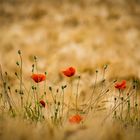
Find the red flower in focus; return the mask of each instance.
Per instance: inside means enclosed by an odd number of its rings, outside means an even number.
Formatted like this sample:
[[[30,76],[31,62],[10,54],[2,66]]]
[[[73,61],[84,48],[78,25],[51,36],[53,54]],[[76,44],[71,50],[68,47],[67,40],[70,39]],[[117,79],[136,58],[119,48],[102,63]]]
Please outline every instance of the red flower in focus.
[[[67,68],[67,69],[62,71],[62,72],[65,76],[70,77],[74,75],[76,71],[75,68],[71,67]]]
[[[79,124],[83,119],[80,115],[76,114],[78,115],[75,115],[69,118],[69,122],[71,123],[75,123]]]
[[[30,77],[37,83],[47,80],[46,79],[46,75],[44,74],[34,74]]]
[[[125,89],[126,87],[126,81],[124,80],[120,83],[116,83],[115,88],[121,90]]]
[[[41,99],[39,103],[45,108],[46,105],[44,101],[42,100]]]

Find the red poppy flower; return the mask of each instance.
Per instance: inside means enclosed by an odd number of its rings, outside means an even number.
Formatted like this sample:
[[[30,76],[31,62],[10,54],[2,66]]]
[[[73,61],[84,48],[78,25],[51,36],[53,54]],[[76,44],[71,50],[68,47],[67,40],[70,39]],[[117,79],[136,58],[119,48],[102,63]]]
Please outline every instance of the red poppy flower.
[[[75,68],[71,67],[67,68],[67,69],[62,71],[62,72],[65,76],[70,77],[74,75],[76,71]]]
[[[45,108],[46,105],[44,101],[42,100],[41,99],[39,103]]]
[[[120,83],[116,83],[115,88],[120,90],[121,89],[122,90],[126,88],[126,81],[124,80]]]
[[[78,115],[71,116],[69,119],[70,124],[71,123],[75,123],[79,124],[83,119],[80,115],[76,114]]]
[[[30,77],[37,83],[44,81],[46,79],[46,75],[44,74],[34,74]]]

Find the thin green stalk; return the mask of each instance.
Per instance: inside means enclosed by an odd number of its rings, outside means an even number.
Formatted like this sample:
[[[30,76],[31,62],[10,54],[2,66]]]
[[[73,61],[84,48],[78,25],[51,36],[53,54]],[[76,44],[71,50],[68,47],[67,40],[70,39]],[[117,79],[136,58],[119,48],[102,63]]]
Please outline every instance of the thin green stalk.
[[[86,114],[88,114],[92,104],[94,92],[96,88],[97,78],[98,74],[97,76],[98,72],[99,71],[96,71],[95,80],[93,87],[93,89],[91,95],[88,109],[88,113]]]
[[[108,66],[106,64],[103,69],[102,81],[100,82],[102,82],[101,89],[101,93],[104,87],[105,79],[106,70]]]
[[[20,91],[19,92],[21,100],[21,106],[23,109],[23,89],[22,88],[23,78],[22,73],[23,75],[23,62],[22,57],[20,49],[18,52],[20,59],[20,66],[19,64],[20,68]]]
[[[55,102],[55,98],[53,94],[52,87],[50,85],[49,88],[51,95],[52,98],[55,105],[56,100]]]
[[[123,103],[124,97],[121,97],[121,103],[122,101],[121,108],[121,114],[120,117],[122,121],[123,119],[123,114],[124,102]]]
[[[64,89],[62,87],[62,117],[63,119],[64,107],[64,96],[65,98],[64,93]]]
[[[71,90],[69,99],[68,100],[68,104],[67,117],[69,116],[70,106],[71,99],[73,94],[73,78],[71,76],[70,81],[70,86]]]
[[[76,92],[76,113],[78,113],[78,96],[79,88],[80,80],[80,76],[78,76],[78,79]]]
[[[64,90],[67,86],[66,85],[61,87],[62,89],[62,113],[61,117],[63,118],[64,114],[64,105],[65,99]]]
[[[135,90],[135,108],[134,106],[135,110],[135,118],[138,119],[138,103],[137,99],[138,101],[137,92],[137,88],[138,84],[137,86],[137,80],[134,80],[133,90],[134,88]]]
[[[38,96],[39,90],[39,83],[35,84],[37,85],[37,89],[36,94],[37,102],[38,116],[38,120],[40,115],[39,101],[39,94]],[[37,57],[35,56],[34,55],[35,67],[38,75],[38,68],[37,61]]]
[[[102,126],[106,120],[112,113],[113,112],[123,103],[121,101],[119,104],[114,107],[111,111],[103,120],[101,124]],[[134,92],[135,91],[131,91],[131,92],[127,98],[123,100],[125,101],[123,102],[127,102],[128,98],[132,96]]]
[[[4,79],[3,76],[3,74],[2,69],[0,64],[0,75],[3,85],[4,95],[9,105],[10,110],[12,107],[12,106],[9,95],[8,94],[7,88],[7,84]]]
[[[116,107],[117,103],[116,102],[117,98],[115,96],[114,101],[114,107]],[[117,112],[118,111],[114,110],[114,118],[118,117],[117,116]]]
[[[85,119],[86,120],[89,114],[90,109],[91,109],[93,98],[94,92],[96,88],[97,78],[98,71],[96,70],[95,82],[94,83],[93,88],[89,102],[89,105],[86,110],[87,110],[87,113]]]
[[[45,78],[44,85],[44,92],[43,96],[46,96],[46,80]],[[47,75],[46,71],[45,74],[46,75]]]
[[[109,89],[112,85],[113,84],[117,81],[115,79],[113,82],[106,87],[107,88],[103,90],[105,91],[103,91],[96,97],[91,105],[91,106],[95,105],[96,102],[109,91]],[[84,110],[87,110],[89,109],[89,107],[88,105],[87,109]]]

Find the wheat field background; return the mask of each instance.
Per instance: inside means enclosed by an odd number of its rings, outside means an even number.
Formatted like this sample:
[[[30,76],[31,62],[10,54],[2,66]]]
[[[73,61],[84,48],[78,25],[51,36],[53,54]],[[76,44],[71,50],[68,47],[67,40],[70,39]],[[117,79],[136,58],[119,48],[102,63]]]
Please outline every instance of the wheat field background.
[[[82,79],[80,85],[81,102],[84,102],[85,98],[89,97],[90,88],[94,82],[95,72],[98,68],[100,74],[98,83],[101,83],[102,69],[106,63],[108,67],[106,75],[107,82],[115,79],[122,80],[124,79],[129,81],[136,77],[139,83],[140,75],[140,0],[67,0],[0,0],[0,63],[3,70],[8,72],[11,85],[15,89],[18,82],[14,74],[17,70],[16,62],[19,58],[17,54],[18,49],[22,51],[24,80],[27,81],[27,86],[29,85],[28,81],[30,80],[32,65],[34,62],[33,57],[37,55],[38,61],[38,68],[40,72],[47,71],[47,84],[49,85],[58,86],[65,83],[60,71],[66,67],[73,66],[77,68],[77,74],[81,76]],[[92,114],[85,125],[70,125],[67,121],[63,128],[57,129],[47,122],[37,125],[24,121],[19,118],[10,118],[2,115],[2,107],[1,105],[0,114],[0,140],[41,140],[39,139],[57,140],[61,139],[76,140],[82,139],[89,140],[124,140],[140,139],[140,130],[132,127],[123,130],[119,123],[112,123],[112,121],[106,121],[104,126],[100,126],[100,122],[106,113],[104,110],[98,113],[92,118]],[[106,102],[105,107],[110,106],[109,97]],[[114,89],[111,90],[111,97],[114,93]]]

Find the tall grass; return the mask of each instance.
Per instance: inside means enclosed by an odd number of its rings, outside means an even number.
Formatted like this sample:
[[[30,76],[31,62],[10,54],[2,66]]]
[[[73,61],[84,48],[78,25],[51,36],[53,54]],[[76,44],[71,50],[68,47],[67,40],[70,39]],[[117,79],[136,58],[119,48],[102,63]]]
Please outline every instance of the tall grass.
[[[110,107],[105,108],[106,114],[101,122],[102,125],[106,120],[110,119],[114,121],[120,121],[124,126],[129,125],[135,126],[139,127],[139,101],[137,87],[138,87],[138,83],[136,79],[133,79],[132,83],[124,81],[120,83],[115,80],[111,82],[107,82],[106,76],[107,68],[107,64],[103,68],[102,76],[100,76],[98,70],[95,71],[95,80],[92,89],[91,93],[86,93],[89,94],[89,99],[86,101],[85,99],[85,104],[80,102],[80,94],[79,90],[80,86],[80,82],[82,79],[82,75],[77,75],[76,68],[71,67],[64,70],[60,70],[61,75],[62,75],[64,80],[69,79],[68,85],[61,85],[59,88],[55,89],[55,87],[49,86],[47,83],[47,72],[40,73],[38,69],[38,60],[36,56],[34,58],[34,64],[31,66],[32,68],[31,74],[29,78],[31,83],[29,88],[27,89],[26,81],[23,80],[24,73],[23,70],[23,64],[22,53],[19,49],[18,53],[19,57],[19,61],[15,62],[19,70],[14,73],[16,77],[19,82],[19,87],[18,85],[11,87],[10,78],[9,80],[8,72],[3,73],[1,65],[0,69],[1,81],[1,92],[0,103],[2,110],[1,115],[5,114],[10,117],[15,118],[20,118],[24,120],[27,120],[32,123],[37,123],[41,122],[46,121],[57,127],[63,127],[67,123],[78,124],[82,124],[80,125],[86,124],[86,121],[89,120],[88,116],[94,116],[101,108],[106,107],[106,104],[111,104]],[[113,90],[111,89],[115,89],[115,93],[113,99],[107,100],[105,105],[102,105],[102,102],[108,97],[113,95]],[[76,87],[74,91],[72,89],[72,85]],[[97,88],[98,81],[102,81],[101,82]],[[19,88],[15,89],[16,95],[14,91],[15,86]],[[70,91],[70,96],[66,93]],[[74,83],[75,85],[71,84]],[[66,89],[69,88],[69,90]]]

